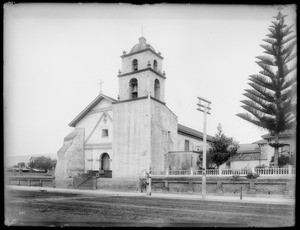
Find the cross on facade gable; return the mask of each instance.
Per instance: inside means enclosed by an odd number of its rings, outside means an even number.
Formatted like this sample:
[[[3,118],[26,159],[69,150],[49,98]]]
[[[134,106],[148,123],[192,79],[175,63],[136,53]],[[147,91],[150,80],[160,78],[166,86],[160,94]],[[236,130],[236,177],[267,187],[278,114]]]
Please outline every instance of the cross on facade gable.
[[[143,37],[143,24],[141,28],[142,34]]]
[[[102,94],[102,84],[104,83],[100,78],[100,82],[98,83],[100,86],[100,94]]]

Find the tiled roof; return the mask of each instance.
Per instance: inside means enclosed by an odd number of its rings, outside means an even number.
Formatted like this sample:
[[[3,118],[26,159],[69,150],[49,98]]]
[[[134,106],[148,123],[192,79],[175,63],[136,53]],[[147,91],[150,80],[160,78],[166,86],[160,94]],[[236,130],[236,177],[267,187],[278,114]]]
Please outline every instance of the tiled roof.
[[[259,146],[256,144],[239,144],[239,150],[238,148],[237,153],[256,153],[260,152]]]
[[[260,153],[245,153],[243,154],[238,154],[230,158],[230,161],[243,161],[260,160],[264,160],[268,158],[262,157]]]
[[[266,140],[262,139],[261,140],[251,143],[254,144],[264,144],[268,143]]]
[[[279,135],[279,137],[290,137],[295,136],[295,131],[293,130],[286,130],[288,131],[281,132]],[[273,138],[271,139],[275,138],[275,136],[270,134],[270,133],[260,136],[264,139],[266,139]]]
[[[178,133],[181,133],[193,136],[202,140],[203,140],[203,133],[196,130],[180,124],[178,124]],[[210,143],[213,139],[213,137],[209,135],[207,135],[207,141],[210,141]]]
[[[99,94],[83,111],[69,123],[69,126],[74,127],[75,127],[78,122],[86,115],[89,111],[103,99],[106,99],[111,102],[116,102],[117,100],[102,94]]]

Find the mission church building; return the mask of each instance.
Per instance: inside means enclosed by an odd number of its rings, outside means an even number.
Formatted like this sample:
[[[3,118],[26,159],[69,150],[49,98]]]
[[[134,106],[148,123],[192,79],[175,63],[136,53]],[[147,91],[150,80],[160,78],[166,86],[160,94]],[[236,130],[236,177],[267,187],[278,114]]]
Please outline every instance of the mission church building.
[[[129,53],[123,52],[122,58],[122,70],[118,73],[119,94],[117,100],[101,93],[78,115],[68,124],[75,129],[64,138],[63,146],[58,151],[57,165],[55,173],[56,187],[66,187],[71,184],[74,178],[84,174],[94,172],[100,173],[103,177],[120,178],[139,178],[142,174],[150,170],[161,172],[167,169],[180,169],[184,170],[192,168],[197,169],[196,160],[202,158],[201,152],[203,145],[203,136],[201,132],[195,130],[179,124],[177,116],[166,106],[165,95],[166,74],[163,70],[163,58],[160,52],[156,52],[152,46],[146,43],[146,39],[142,36]],[[212,141],[212,137],[207,135],[208,145]]]

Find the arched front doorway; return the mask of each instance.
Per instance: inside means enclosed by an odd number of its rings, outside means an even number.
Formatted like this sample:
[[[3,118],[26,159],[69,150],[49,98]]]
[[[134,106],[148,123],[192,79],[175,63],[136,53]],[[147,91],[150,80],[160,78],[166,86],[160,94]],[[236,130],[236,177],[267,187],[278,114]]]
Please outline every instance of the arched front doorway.
[[[103,153],[100,157],[100,170],[110,170],[110,158],[108,154],[107,153]]]
[[[110,168],[110,164],[111,160],[109,154],[107,153],[102,153],[99,160],[100,164],[99,165],[99,173],[100,177],[111,178],[112,178],[112,170]]]

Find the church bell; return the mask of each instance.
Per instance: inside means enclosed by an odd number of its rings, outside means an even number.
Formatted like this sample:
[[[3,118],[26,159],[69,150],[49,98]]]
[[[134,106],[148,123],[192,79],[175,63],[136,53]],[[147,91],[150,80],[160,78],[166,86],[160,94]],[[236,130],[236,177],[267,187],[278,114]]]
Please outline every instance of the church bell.
[[[134,86],[132,93],[137,93],[137,86]]]

